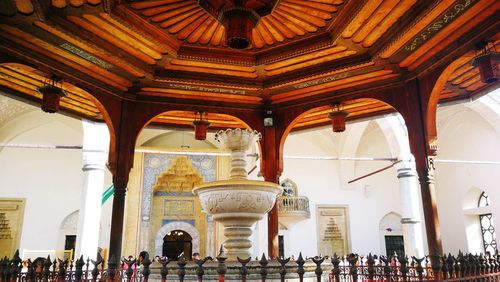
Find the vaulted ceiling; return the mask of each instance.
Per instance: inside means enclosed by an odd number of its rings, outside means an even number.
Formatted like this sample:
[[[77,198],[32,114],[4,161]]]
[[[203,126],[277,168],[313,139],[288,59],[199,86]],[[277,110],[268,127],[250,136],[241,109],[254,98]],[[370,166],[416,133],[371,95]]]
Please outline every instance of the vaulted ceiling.
[[[144,1],[92,0],[6,0],[0,2],[0,91],[19,98],[39,102],[42,96],[35,89],[42,85],[53,72],[64,78],[63,88],[68,92],[61,105],[64,111],[96,120],[103,119],[90,93],[99,92],[134,100],[161,101],[194,105],[227,105],[244,108],[280,108],[334,95],[346,101],[345,107],[352,119],[390,112],[392,108],[381,102],[363,99],[349,99],[349,93],[361,89],[376,89],[411,78],[445,61],[456,61],[456,67],[441,93],[441,102],[470,98],[493,87],[480,82],[478,69],[471,66],[470,61],[477,54],[472,47],[474,42],[487,39],[492,47],[499,43],[499,16],[500,2],[493,0],[444,0],[440,1],[394,0],[283,0],[277,1],[271,13],[262,17],[252,32],[252,42],[246,50],[230,49],[225,42],[225,27],[194,0],[148,0]],[[181,109],[155,117],[153,124],[181,126],[190,125],[195,113]],[[310,112],[295,124],[296,129],[314,127],[328,122],[326,115],[330,108],[325,106]],[[215,128],[246,126],[229,115],[209,113],[207,117]]]

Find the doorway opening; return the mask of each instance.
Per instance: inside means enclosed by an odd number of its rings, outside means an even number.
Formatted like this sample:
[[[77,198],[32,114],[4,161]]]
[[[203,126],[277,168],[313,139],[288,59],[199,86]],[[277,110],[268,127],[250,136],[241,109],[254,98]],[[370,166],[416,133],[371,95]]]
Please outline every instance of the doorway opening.
[[[391,256],[395,254],[396,254],[400,257],[404,257],[405,253],[404,252],[404,240],[403,236],[394,236],[386,235],[385,238],[386,252],[387,256]]]
[[[192,259],[192,236],[183,230],[174,230],[167,233],[164,239],[163,246],[162,255],[167,257],[173,260],[178,260],[181,255],[184,256],[185,259],[190,260]]]
[[[68,259],[73,260],[74,258],[74,254],[76,243],[76,235],[66,235],[65,238],[65,246],[64,250],[66,251],[70,251],[70,253],[67,258],[65,252],[65,259],[68,258]]]

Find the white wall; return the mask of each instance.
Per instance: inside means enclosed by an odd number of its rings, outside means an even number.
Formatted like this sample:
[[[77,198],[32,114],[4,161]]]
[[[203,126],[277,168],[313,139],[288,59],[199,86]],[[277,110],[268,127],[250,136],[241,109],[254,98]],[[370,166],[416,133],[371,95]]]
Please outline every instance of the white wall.
[[[26,199],[20,246],[21,253],[25,250],[57,250],[64,247],[64,242],[61,243],[60,232],[61,224],[66,216],[79,209],[83,182],[82,161],[82,150],[15,148],[2,148],[0,152],[0,198],[22,198]],[[47,114],[35,108],[0,125],[0,143],[58,145],[82,145],[82,121],[58,114]],[[105,246],[109,245],[109,229],[111,198],[103,209],[104,219],[100,246]],[[108,187],[111,182],[110,173],[106,171],[105,182]]]
[[[316,210],[316,205],[349,205],[351,251],[365,254],[370,252],[375,253],[385,252],[381,247],[379,235],[379,222],[388,213],[392,211],[399,212],[400,208],[396,170],[392,168],[349,185],[342,185],[339,172],[340,162],[353,162],[351,161],[302,160],[285,158],[282,179],[289,178],[297,183],[298,195],[309,197],[312,218],[301,221],[289,228],[288,232],[288,238],[285,238],[285,255],[290,257],[293,253],[296,257],[301,250],[304,255],[310,256],[317,255]],[[324,129],[320,135],[316,132],[308,132],[292,134],[286,139],[284,155],[316,156],[371,157],[390,157],[390,151],[384,136],[377,124],[373,123],[368,126],[354,155],[344,155],[340,148],[346,148],[330,129]],[[391,163],[382,161],[368,162],[355,161],[354,175],[347,175],[348,180],[361,176],[386,166]],[[323,138],[319,140],[330,140],[329,144],[317,142],[313,136]],[[348,130],[344,134],[349,134],[349,127],[353,125],[348,125]]]
[[[20,249],[56,249],[60,225],[64,218],[78,207],[80,202],[82,181],[82,174],[81,167],[82,161],[81,150],[52,150],[48,149],[4,148],[0,153],[0,176],[1,198],[26,198],[26,203]],[[16,125],[8,124],[8,126],[15,126],[18,130],[18,134],[5,142],[21,144],[81,144],[82,136],[81,121],[67,118],[60,115],[50,115],[44,114],[40,111],[28,113],[32,119],[44,122],[31,129],[22,123]],[[16,120],[12,120],[8,123],[16,123]]]
[[[467,226],[467,222],[473,223],[471,216],[464,216],[463,207],[464,199],[471,188],[475,188],[486,191],[489,196],[492,205],[491,209],[494,219],[500,220],[500,165],[463,164],[449,163],[436,163],[436,189],[444,252],[457,253],[459,250],[477,252],[478,242],[468,242],[466,232],[467,227],[470,233],[474,233],[472,229],[480,228],[477,224]],[[468,108],[461,105],[439,108],[438,115],[438,159],[459,160],[500,161],[500,139],[494,128],[477,113]]]

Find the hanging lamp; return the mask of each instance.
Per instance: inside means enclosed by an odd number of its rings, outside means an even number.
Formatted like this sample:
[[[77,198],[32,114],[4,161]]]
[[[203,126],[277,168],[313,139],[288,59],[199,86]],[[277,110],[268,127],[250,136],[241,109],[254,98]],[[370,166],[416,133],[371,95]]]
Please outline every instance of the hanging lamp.
[[[498,66],[500,59],[500,54],[496,52],[495,44],[489,44],[484,41],[477,43],[475,49],[479,51],[477,56],[472,59],[471,66],[478,67],[481,79],[482,82],[488,84],[498,81],[500,77],[500,71]]]
[[[224,26],[226,43],[230,48],[239,49],[246,49],[251,45],[252,39],[252,30],[257,27],[262,17],[271,14],[278,1],[279,0],[197,0],[199,5],[216,19]]]
[[[328,114],[328,118],[332,119],[331,120],[332,128],[333,132],[341,132],[345,131],[345,121],[348,114],[347,112],[343,110],[343,106],[341,102],[336,102],[332,104],[333,111]]]
[[[203,116],[204,112],[200,111],[195,113],[195,120],[194,118],[193,124],[195,127],[195,139],[198,140],[205,140],[206,138],[207,133],[207,129],[211,123],[206,120],[203,120]]]
[[[68,95],[62,88],[62,79],[56,75],[52,75],[48,80],[48,82],[45,82],[43,86],[37,88],[36,90],[43,95],[41,109],[45,112],[50,113],[54,113],[60,111],[60,98]],[[59,84],[60,87],[56,86]]]

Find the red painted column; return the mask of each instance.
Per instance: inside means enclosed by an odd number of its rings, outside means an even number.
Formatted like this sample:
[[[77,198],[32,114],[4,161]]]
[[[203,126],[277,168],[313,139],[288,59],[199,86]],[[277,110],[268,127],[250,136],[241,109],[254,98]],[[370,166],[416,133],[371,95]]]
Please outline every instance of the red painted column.
[[[417,173],[419,177],[420,186],[427,239],[428,251],[430,255],[443,255],[440,227],[437,206],[434,176],[434,165],[433,160],[436,154],[437,149],[436,144],[436,136],[431,136],[432,134],[428,132],[428,128],[435,128],[435,118],[429,118],[427,113],[432,110],[429,102],[431,91],[435,82],[435,77],[430,76],[415,80],[413,84],[407,88],[401,102],[403,106],[398,109],[403,116],[407,125],[410,148],[415,160]]]
[[[142,127],[138,126],[132,126],[131,120],[135,119],[134,115],[131,113],[125,117],[121,115],[114,120],[115,136],[115,144],[114,148],[110,148],[110,161],[109,159],[110,169],[113,174],[114,196],[113,201],[110,236],[109,258],[121,259],[122,253],[122,249],[123,229],[125,206],[126,193],[129,176],[133,163],[136,136]],[[122,103],[120,112],[124,112],[123,108],[127,106]]]
[[[427,167],[417,166],[417,171],[421,188],[421,195],[426,228],[427,242],[430,256],[435,254],[442,255],[443,253],[439,219],[437,210],[436,191],[434,177],[434,170],[433,157],[426,157]]]
[[[279,183],[279,177],[281,174],[281,170],[279,167],[279,140],[277,136],[275,127],[264,127],[262,142],[262,171],[265,181],[276,183]],[[279,256],[278,235],[279,228],[278,219],[278,204],[276,202],[273,208],[268,212],[268,257],[275,258]]]

